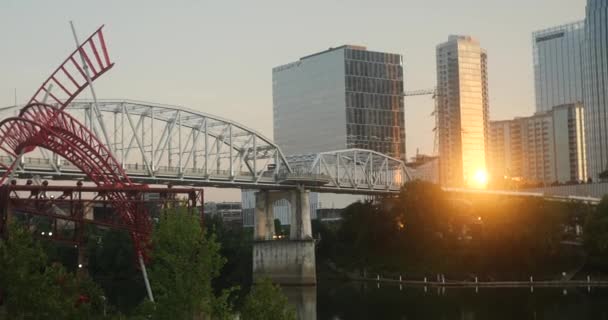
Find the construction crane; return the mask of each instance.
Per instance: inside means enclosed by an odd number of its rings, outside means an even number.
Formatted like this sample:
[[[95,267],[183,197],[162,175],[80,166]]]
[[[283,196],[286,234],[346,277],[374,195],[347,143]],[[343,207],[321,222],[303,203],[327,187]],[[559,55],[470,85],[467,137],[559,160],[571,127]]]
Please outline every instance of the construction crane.
[[[403,97],[422,96],[431,96],[434,100],[434,109],[431,114],[435,119],[435,127],[433,128],[434,136],[434,142],[433,155],[437,156],[438,154],[438,111],[437,113],[438,107],[438,102],[437,97],[439,96],[438,92],[436,88],[430,89],[424,89],[404,92]]]

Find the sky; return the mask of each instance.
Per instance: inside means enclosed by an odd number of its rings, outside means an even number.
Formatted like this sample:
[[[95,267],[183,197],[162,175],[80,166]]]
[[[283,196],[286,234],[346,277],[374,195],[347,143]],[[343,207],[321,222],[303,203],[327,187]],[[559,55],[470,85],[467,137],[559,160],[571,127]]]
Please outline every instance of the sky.
[[[43,1],[21,0],[0,0],[0,107],[14,105],[16,88],[18,103],[25,103],[44,80],[75,49],[69,23],[72,19],[82,40],[104,23],[104,33],[115,67],[94,83],[98,98],[122,98],[184,106],[230,119],[272,138],[272,68],[298,59],[307,55],[344,44],[365,45],[370,50],[403,54],[406,91],[435,87],[435,47],[451,34],[466,34],[477,38],[488,53],[490,108],[490,119],[497,120],[533,114],[534,104],[531,33],[537,30],[584,19],[585,0],[383,0],[233,1],[206,1],[64,0]],[[432,98],[424,96],[406,99],[406,127],[408,155],[433,152]],[[235,193],[217,193],[217,200],[234,199]],[[80,97],[90,98],[87,91]]]

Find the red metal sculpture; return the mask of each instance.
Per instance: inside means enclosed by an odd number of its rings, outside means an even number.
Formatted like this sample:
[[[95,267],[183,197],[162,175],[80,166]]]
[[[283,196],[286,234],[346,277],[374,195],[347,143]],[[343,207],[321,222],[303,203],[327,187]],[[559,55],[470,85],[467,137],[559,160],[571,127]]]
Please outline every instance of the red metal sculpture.
[[[71,101],[93,81],[114,66],[110,60],[103,36],[102,26],[68,57],[43,84],[34,95],[26,107],[22,109],[18,117],[8,118],[0,123],[0,148],[11,155],[16,160],[9,166],[2,164],[6,171],[0,183],[4,183],[22,155],[33,150],[37,147],[47,149],[66,159],[81,170],[92,181],[98,186],[111,187],[122,190],[137,186],[131,181],[111,152],[92,132],[64,110]],[[146,258],[146,246],[151,228],[150,220],[147,214],[136,208],[133,201],[130,201],[128,193],[116,191],[108,193],[108,197],[123,223],[129,226],[136,251]],[[50,91],[55,85],[61,89],[56,95]],[[49,98],[53,100],[57,107],[44,103]],[[77,61],[78,54],[84,63],[82,67]]]
[[[27,104],[43,102],[46,95],[58,104],[58,109],[62,110],[88,86],[87,73],[84,68],[88,69],[90,80],[94,81],[115,65],[110,60],[103,34],[103,26],[101,26],[74,51],[53,73],[41,86]],[[49,87],[56,85],[61,89],[59,94],[51,93]],[[80,57],[85,61],[86,66],[82,66],[77,62]],[[102,48],[100,54],[98,47]]]

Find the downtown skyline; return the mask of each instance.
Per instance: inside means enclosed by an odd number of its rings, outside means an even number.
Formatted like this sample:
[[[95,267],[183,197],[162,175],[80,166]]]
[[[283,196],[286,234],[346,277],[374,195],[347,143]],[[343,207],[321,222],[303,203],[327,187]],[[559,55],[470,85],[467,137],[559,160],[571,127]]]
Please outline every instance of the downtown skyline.
[[[23,103],[54,65],[57,58],[72,50],[74,46],[67,21],[73,19],[81,37],[100,23],[105,23],[109,38],[109,49],[116,58],[116,67],[96,85],[99,98],[127,98],[181,105],[234,120],[272,137],[272,67],[292,61],[306,53],[347,43],[355,43],[403,55],[405,91],[435,87],[435,46],[451,34],[469,34],[479,39],[488,51],[488,64],[491,120],[501,120],[534,113],[534,85],[531,38],[532,31],[583,19],[585,0],[491,3],[469,0],[456,5],[449,1],[433,1],[422,8],[414,2],[386,1],[374,8],[367,2],[350,2],[347,8],[337,3],[324,4],[320,13],[321,2],[295,10],[287,3],[265,3],[257,7],[247,3],[213,6],[197,3],[185,2],[167,7],[160,2],[132,3],[108,2],[103,5],[80,5],[61,2],[55,6],[24,1],[8,1],[0,3],[0,17],[5,25],[0,32],[0,47],[5,57],[0,64],[0,106],[13,105],[13,90],[17,87],[18,103]],[[406,100],[405,111],[408,156],[432,152],[434,119],[430,116],[433,106],[431,97],[411,97]],[[10,29],[25,24],[16,17],[22,17],[25,11],[35,23],[29,23],[13,34]],[[172,24],[156,24],[165,17],[185,17],[172,20]],[[42,45],[47,53],[42,58],[37,49]],[[315,26],[307,25],[314,16]]]

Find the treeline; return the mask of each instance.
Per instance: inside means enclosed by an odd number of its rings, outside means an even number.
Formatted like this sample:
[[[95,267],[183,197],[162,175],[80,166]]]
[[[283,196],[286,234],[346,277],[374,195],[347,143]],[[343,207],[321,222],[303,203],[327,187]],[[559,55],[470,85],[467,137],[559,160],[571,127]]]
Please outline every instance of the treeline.
[[[246,234],[240,230],[227,230],[217,221],[211,221],[206,229],[202,229],[199,219],[181,208],[176,208],[163,213],[153,232],[151,247],[151,259],[147,269],[155,302],[148,301],[141,272],[138,268],[129,236],[126,232],[107,230],[90,230],[87,253],[89,257],[89,272],[76,272],[74,249],[36,241],[28,230],[15,223],[10,224],[8,237],[0,240],[0,319],[235,319],[238,315],[242,319],[295,319],[295,312],[279,289],[266,280],[249,287],[251,268],[245,273],[243,260],[251,259],[250,249],[246,259],[247,245],[243,245]],[[218,236],[227,241],[224,248],[218,241]],[[229,260],[221,253],[229,254]]]
[[[365,270],[368,274],[403,275],[419,278],[441,274],[453,279],[518,280],[528,279],[529,275],[548,279],[561,276],[561,273],[578,269],[585,263],[587,253],[578,245],[581,241],[576,232],[576,225],[585,225],[586,220],[595,221],[599,211],[605,216],[608,211],[602,206],[597,210],[588,205],[545,201],[541,199],[484,195],[455,195],[443,192],[437,185],[421,182],[414,182],[406,184],[397,198],[379,200],[375,202],[355,203],[344,210],[342,223],[317,225],[317,232],[320,236],[318,260],[332,263],[341,268],[361,274]],[[587,241],[586,248],[594,246],[593,255],[605,254],[608,246],[608,238],[600,238],[605,241]],[[596,222],[587,222],[586,230],[588,235],[600,233],[608,237],[608,230],[590,226]]]

